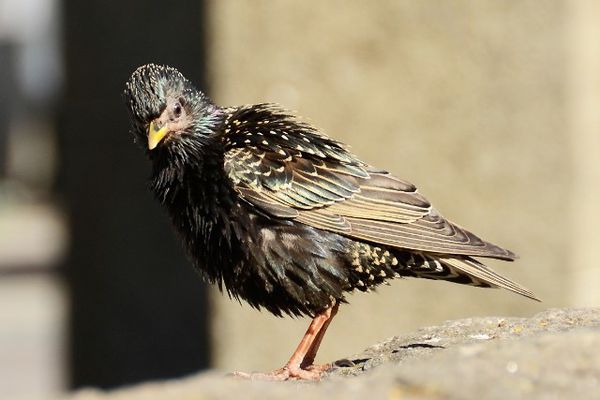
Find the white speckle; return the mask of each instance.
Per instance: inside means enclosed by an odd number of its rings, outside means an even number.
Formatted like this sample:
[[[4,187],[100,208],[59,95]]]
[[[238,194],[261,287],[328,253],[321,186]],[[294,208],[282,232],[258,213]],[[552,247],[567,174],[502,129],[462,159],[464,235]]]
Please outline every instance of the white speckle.
[[[275,135],[277,134],[277,132],[273,130],[272,131],[271,129],[269,133]]]
[[[360,273],[363,272],[363,269],[361,265],[358,265],[355,269],[356,271]]]
[[[491,339],[491,336],[486,334],[476,334],[468,336],[473,339],[480,340],[487,340]]]
[[[303,137],[303,140],[306,142],[310,143],[310,141],[307,137]]]
[[[506,369],[508,373],[513,374],[517,372],[519,368],[517,363],[513,361],[509,361],[506,365]]]
[[[381,270],[379,274],[379,276],[384,277],[388,276],[387,275],[385,271]]]
[[[269,145],[268,141],[267,140],[263,140],[262,143],[264,145]]]
[[[285,140],[289,140],[288,136],[284,134],[280,136],[282,137],[280,138],[283,138]],[[271,132],[273,132],[272,130]]]
[[[393,265],[391,266],[395,266],[398,265],[398,261],[396,257],[395,256],[392,260],[391,264]]]
[[[286,155],[286,153],[283,149],[279,149],[278,152],[278,153],[282,155]]]
[[[365,286],[364,282],[361,280],[360,279],[357,283],[358,286]]]
[[[247,144],[251,143],[251,140],[247,139],[243,142]]]
[[[435,337],[427,337],[421,342],[428,343],[437,343],[441,341],[441,338]]]

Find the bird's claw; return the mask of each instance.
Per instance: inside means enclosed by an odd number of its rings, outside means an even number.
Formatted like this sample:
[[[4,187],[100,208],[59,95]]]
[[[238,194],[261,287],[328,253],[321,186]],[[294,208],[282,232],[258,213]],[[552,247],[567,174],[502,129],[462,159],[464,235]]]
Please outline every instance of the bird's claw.
[[[323,365],[311,365],[302,367],[298,366],[293,366],[287,365],[269,373],[264,373],[256,372],[252,373],[240,372],[234,372],[232,375],[239,378],[253,380],[281,381],[292,380],[310,380],[315,381],[320,380],[322,374],[331,368],[331,364],[325,364]]]

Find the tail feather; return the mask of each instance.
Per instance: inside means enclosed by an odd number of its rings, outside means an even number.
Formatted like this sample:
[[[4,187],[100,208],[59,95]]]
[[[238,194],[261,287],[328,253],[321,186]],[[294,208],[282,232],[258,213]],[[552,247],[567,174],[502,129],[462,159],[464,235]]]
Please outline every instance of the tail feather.
[[[398,258],[401,260],[400,269],[396,271],[402,276],[411,276],[420,278],[451,281],[451,282],[481,287],[503,288],[531,299],[540,301],[533,292],[513,281],[499,274],[475,259],[468,256],[458,255],[450,255],[426,253],[407,252],[398,254]]]
[[[472,279],[472,285],[503,288],[531,299],[540,301],[533,292],[513,281],[497,273],[488,267],[471,257],[441,256],[437,259],[449,269],[450,274],[460,276],[465,275]]]

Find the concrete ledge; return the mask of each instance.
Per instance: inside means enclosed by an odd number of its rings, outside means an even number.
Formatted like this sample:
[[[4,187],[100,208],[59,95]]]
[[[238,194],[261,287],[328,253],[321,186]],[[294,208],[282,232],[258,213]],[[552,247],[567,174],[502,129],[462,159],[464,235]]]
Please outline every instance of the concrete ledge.
[[[512,318],[490,317],[449,321],[439,326],[423,328],[411,334],[386,340],[367,349],[363,352],[343,360],[318,383],[244,381],[228,377],[223,373],[209,372],[174,381],[150,383],[111,392],[83,390],[73,394],[71,400],[122,399],[267,399],[294,398],[363,399],[367,398],[412,399],[483,399],[600,398],[600,308],[587,309],[551,309],[529,318]]]

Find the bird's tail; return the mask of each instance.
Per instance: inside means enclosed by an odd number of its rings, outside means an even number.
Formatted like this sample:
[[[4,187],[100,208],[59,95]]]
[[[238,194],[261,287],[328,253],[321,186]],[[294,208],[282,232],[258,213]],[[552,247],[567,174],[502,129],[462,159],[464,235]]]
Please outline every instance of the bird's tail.
[[[434,268],[415,270],[411,271],[420,278],[439,279],[481,287],[503,288],[531,299],[540,301],[533,292],[513,281],[497,273],[477,260],[467,256],[455,256],[433,255],[429,254],[425,257],[429,259],[428,265]]]

